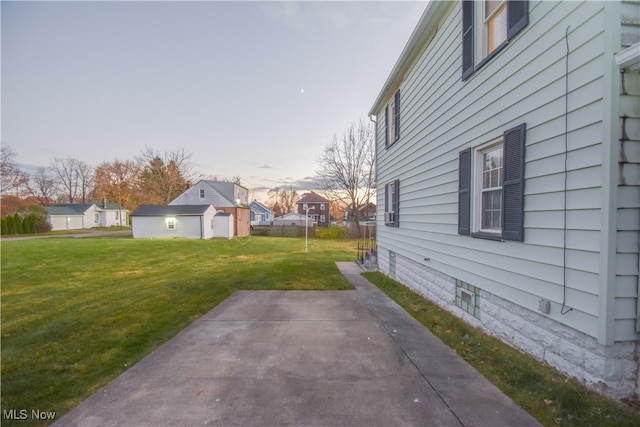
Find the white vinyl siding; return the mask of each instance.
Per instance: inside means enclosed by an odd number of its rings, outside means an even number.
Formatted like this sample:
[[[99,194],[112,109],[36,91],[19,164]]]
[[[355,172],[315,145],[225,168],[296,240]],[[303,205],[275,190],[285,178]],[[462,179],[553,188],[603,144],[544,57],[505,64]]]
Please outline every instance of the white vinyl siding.
[[[545,297],[553,302],[550,318],[605,341],[601,326],[601,301],[610,285],[602,275],[604,234],[603,221],[609,190],[602,163],[611,140],[607,107],[618,85],[606,85],[618,78],[610,62],[620,46],[609,43],[603,27],[610,4],[601,2],[545,2],[529,1],[529,24],[517,37],[466,81],[461,81],[461,4],[456,2],[420,58],[405,76],[401,88],[402,93],[401,138],[392,149],[385,150],[385,126],[377,126],[377,200],[385,200],[385,184],[398,178],[401,182],[402,226],[396,229],[382,226],[377,229],[379,246],[421,263],[428,257],[430,267],[534,311],[538,310],[538,300]],[[458,235],[458,153],[483,141],[490,141],[506,129],[525,121],[527,125],[525,156],[524,242],[495,242]],[[565,32],[568,26],[570,46],[568,110],[566,302],[574,310],[563,316],[559,314],[563,291],[564,124],[565,120]],[[621,289],[617,289],[615,306],[617,319],[635,319],[635,306],[623,300]],[[633,262],[618,258],[618,275],[626,283],[624,293],[631,296],[633,271],[622,274]],[[616,326],[615,339],[630,339],[630,321]],[[384,204],[378,203],[379,226],[383,224]],[[637,192],[617,196],[628,201]],[[380,121],[384,116],[383,108],[376,113]]]
[[[176,216],[170,218],[175,219],[175,228],[170,228],[166,216],[133,216],[132,219],[133,238],[191,238],[196,239],[213,237],[213,233],[210,229],[210,225],[213,218],[213,214],[203,216]],[[203,223],[206,227],[203,234]]]

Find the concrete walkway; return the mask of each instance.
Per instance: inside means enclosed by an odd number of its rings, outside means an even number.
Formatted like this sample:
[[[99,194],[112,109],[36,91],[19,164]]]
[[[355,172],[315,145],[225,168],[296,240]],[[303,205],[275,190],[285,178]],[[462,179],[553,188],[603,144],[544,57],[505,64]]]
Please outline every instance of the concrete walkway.
[[[425,426],[538,426],[537,422],[361,275],[357,263],[337,263],[341,271],[356,287],[357,291],[241,291],[236,293],[56,422],[55,426]]]

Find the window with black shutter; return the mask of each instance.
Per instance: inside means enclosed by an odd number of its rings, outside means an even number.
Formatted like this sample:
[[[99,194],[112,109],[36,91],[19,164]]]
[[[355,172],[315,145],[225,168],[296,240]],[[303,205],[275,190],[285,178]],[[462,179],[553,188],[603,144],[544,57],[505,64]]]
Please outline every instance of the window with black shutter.
[[[524,163],[526,124],[522,124],[504,132],[502,137],[485,143],[471,149],[467,149],[459,153],[458,230],[458,234],[490,239],[524,241]]]
[[[385,106],[385,148],[389,147],[399,140],[400,136],[400,89],[398,89],[389,103]]]
[[[388,226],[399,227],[399,180],[395,180],[390,182],[385,185],[385,202],[384,223]]]
[[[463,0],[462,5],[462,80],[469,78],[475,70],[479,69],[501,50],[523,29],[528,25],[528,0],[504,0],[482,1]]]

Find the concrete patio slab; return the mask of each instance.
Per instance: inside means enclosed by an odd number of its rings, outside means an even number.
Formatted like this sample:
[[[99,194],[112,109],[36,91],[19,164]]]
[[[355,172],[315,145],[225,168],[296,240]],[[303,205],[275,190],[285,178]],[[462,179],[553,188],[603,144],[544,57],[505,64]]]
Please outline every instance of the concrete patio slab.
[[[337,263],[344,275],[357,287],[357,291],[241,291],[233,295],[56,422],[54,426],[349,426],[531,426],[539,424],[374,286],[364,279],[355,263]]]

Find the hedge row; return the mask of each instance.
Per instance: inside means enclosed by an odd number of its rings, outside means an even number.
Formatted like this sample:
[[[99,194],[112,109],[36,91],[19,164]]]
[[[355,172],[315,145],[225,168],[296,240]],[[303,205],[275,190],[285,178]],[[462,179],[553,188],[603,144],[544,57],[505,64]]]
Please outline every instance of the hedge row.
[[[0,233],[4,236],[14,235],[31,234],[46,232],[51,230],[51,226],[42,215],[35,213],[22,214],[16,213],[0,219]]]

